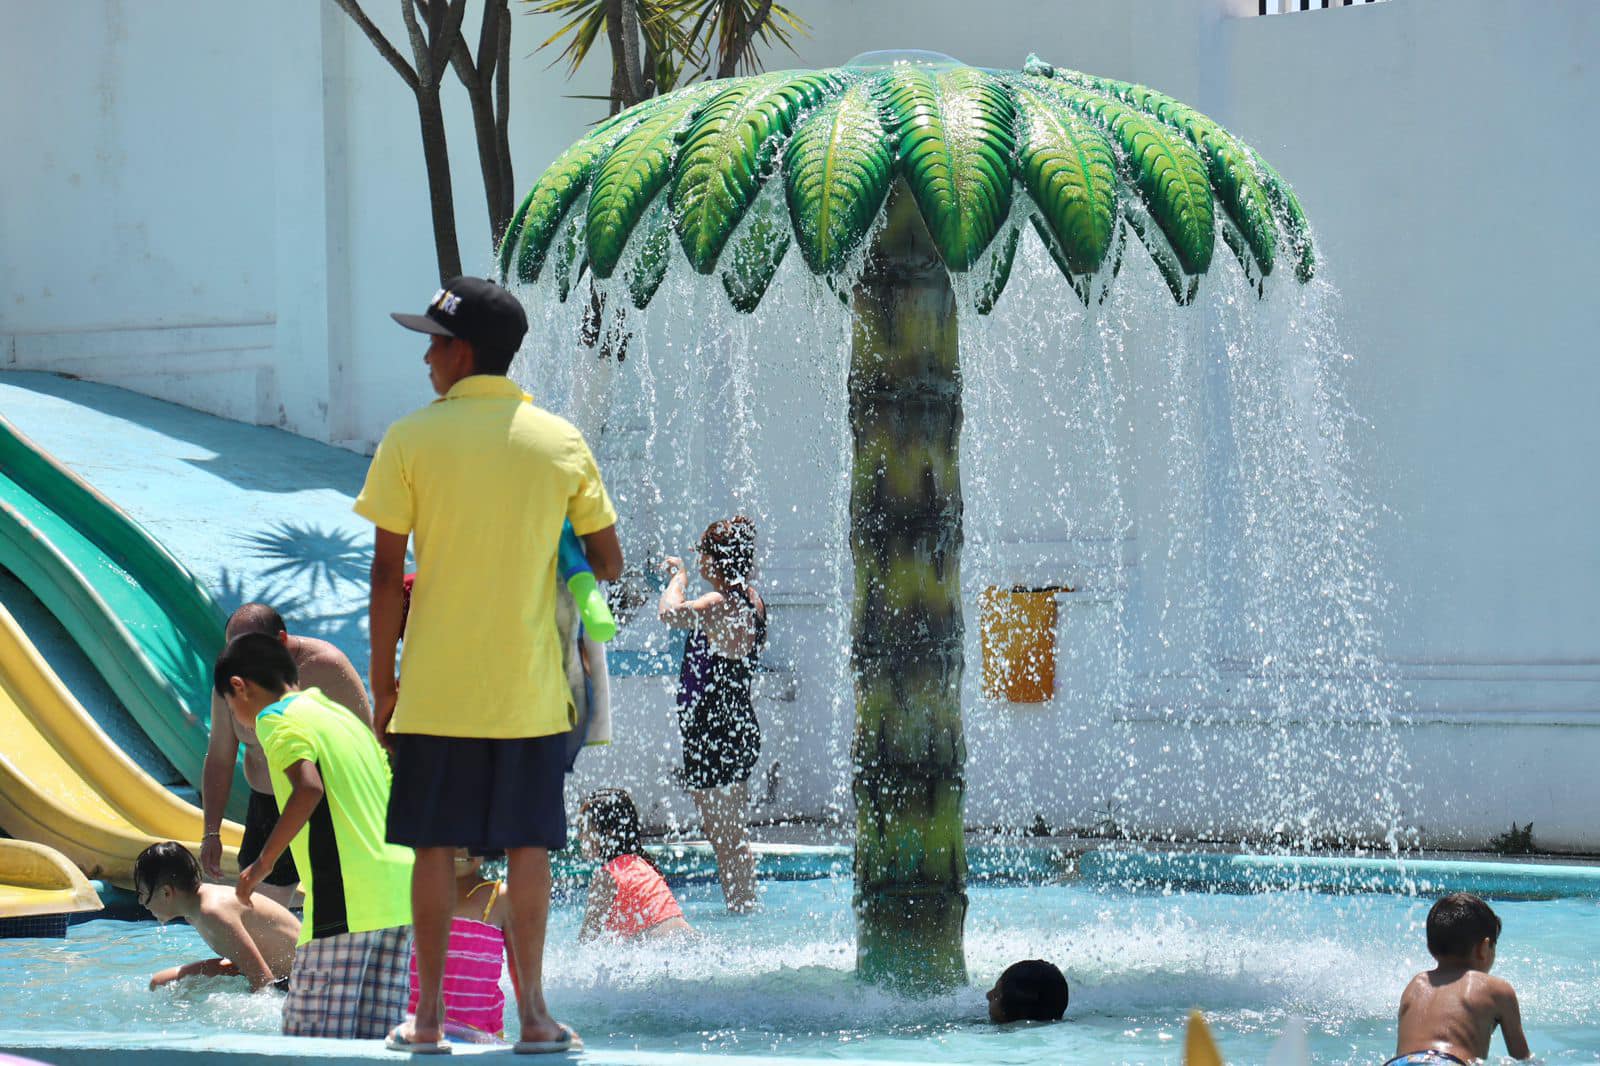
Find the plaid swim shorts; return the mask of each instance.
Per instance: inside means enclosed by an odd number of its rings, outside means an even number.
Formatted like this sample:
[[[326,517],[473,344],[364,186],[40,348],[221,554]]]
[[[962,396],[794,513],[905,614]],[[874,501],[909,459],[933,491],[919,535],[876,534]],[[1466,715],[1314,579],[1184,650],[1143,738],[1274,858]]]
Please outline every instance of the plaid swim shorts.
[[[408,993],[408,964],[412,928],[401,926],[380,930],[344,934],[312,940],[296,949],[289,989],[283,1008],[283,1031],[284,1035],[349,1039],[380,1039],[404,1020]]]

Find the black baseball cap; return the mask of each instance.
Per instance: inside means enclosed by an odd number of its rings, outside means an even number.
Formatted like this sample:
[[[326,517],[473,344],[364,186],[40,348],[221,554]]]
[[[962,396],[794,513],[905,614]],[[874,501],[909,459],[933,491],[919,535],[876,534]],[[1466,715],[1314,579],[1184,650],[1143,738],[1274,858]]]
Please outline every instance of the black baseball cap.
[[[528,328],[525,311],[517,298],[500,285],[485,279],[461,276],[448,280],[433,296],[424,314],[392,313],[392,318],[401,325],[418,332],[462,339],[487,352],[516,352]]]

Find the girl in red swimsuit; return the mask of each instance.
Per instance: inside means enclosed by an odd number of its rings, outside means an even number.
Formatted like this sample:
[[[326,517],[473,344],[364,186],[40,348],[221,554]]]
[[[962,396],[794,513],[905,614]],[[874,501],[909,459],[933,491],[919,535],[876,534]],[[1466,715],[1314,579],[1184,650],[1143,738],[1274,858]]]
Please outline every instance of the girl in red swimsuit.
[[[627,791],[620,789],[600,789],[587,796],[577,814],[582,857],[604,863],[592,880],[585,917],[580,932],[580,941],[605,934],[618,938],[667,936],[693,932],[671,890],[656,865],[642,851],[638,813]]]

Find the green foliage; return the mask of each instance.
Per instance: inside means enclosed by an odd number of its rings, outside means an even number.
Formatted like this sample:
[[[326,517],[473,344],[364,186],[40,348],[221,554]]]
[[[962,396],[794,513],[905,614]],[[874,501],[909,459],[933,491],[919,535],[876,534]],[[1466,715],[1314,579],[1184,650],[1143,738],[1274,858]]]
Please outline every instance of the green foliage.
[[[892,68],[878,84],[879,102],[897,139],[899,172],[906,180],[942,259],[950,271],[965,272],[977,261],[1006,220],[1011,202],[1014,105],[1000,84],[985,72],[964,66],[932,73],[919,67]]]
[[[1016,167],[1018,179],[1040,211],[1040,217],[1048,232],[1046,242],[1062,271],[1070,276],[1094,274],[1106,259],[1117,225],[1116,158],[1112,148],[1098,128],[1072,110],[1059,107],[1053,100],[1021,83],[1016,88],[1019,123],[1019,143]]]
[[[992,257],[989,272],[978,292],[975,301],[975,308],[980,315],[989,315],[1008,282],[1020,241],[1021,229],[1013,225],[1007,229]]]
[[[1254,151],[1247,149],[1250,160],[1255,166],[1281,226],[1286,232],[1295,261],[1296,278],[1302,284],[1308,283],[1315,275],[1315,250],[1311,240],[1309,226],[1298,199],[1272,166]]]
[[[727,265],[722,274],[723,286],[734,308],[743,313],[750,313],[758,306],[791,244],[791,233],[783,205],[774,198],[763,198],[751,211],[747,224],[729,252]]]
[[[1492,848],[1497,852],[1504,855],[1524,855],[1534,853],[1535,849],[1532,837],[1533,824],[1531,820],[1525,827],[1519,827],[1514,820],[1508,833],[1496,835],[1490,842]]]
[[[627,280],[634,307],[641,310],[646,307],[665,278],[671,260],[670,225],[665,204],[658,202],[646,217],[644,235],[640,239],[640,248],[629,269]]]
[[[716,72],[718,77],[729,77],[741,70],[752,71],[761,69],[757,46],[783,45],[793,51],[792,34],[806,32],[808,28],[804,20],[782,5],[773,2],[764,21],[756,24],[755,19],[761,6],[761,0],[675,0],[674,6],[686,16],[696,19],[688,33],[701,55],[701,73]]]
[[[869,231],[886,197],[893,177],[894,155],[889,134],[881,121],[870,83],[858,82],[803,120],[788,143],[783,160],[787,205],[800,249],[812,273],[825,274],[841,269]]]
[[[521,247],[516,257],[518,280],[528,284],[538,279],[551,242],[567,212],[589,182],[595,166],[616,140],[656,107],[656,103],[647,103],[606,120],[589,134],[568,148],[539,178],[517,211],[508,227],[500,252],[500,269],[502,278],[509,276],[514,251]]]
[[[538,46],[541,51],[566,37],[567,41],[556,61],[566,60],[570,78],[588,57],[597,40],[606,40],[608,0],[528,0],[533,14],[556,16],[565,20],[560,27]],[[633,5],[638,16],[639,29],[649,50],[659,55],[680,58],[669,72],[682,68],[682,59],[697,55],[693,40],[685,33],[683,25],[684,0],[623,0]],[[659,91],[666,92],[675,87],[676,77],[669,73],[667,81],[658,84]]]
[[[687,81],[710,73],[722,78],[760,69],[758,48],[780,44],[793,50],[792,35],[809,30],[804,20],[783,5],[774,3],[758,24],[761,0],[622,0],[633,7],[643,46],[639,76],[645,84],[646,96],[671,92]],[[558,29],[539,45],[539,51],[566,40],[556,60],[566,62],[570,78],[590,56],[597,41],[610,42],[608,20],[609,0],[527,0],[533,14],[556,16],[563,20]],[[637,101],[608,97],[615,107]],[[622,57],[612,56],[614,80]]]
[[[745,79],[727,86],[703,108],[685,134],[672,177],[670,200],[675,229],[691,264],[701,274],[712,274],[723,248],[770,173],[772,161],[799,114],[840,85],[839,77],[829,74],[776,73]]]
[[[704,83],[641,106],[651,110],[613,145],[595,174],[588,207],[585,236],[590,262],[598,278],[610,278],[620,260],[626,243],[654,197],[666,184],[681,132],[702,104],[722,87]]]
[[[1121,149],[1123,169],[1141,197],[1148,212],[1165,237],[1180,271],[1187,275],[1201,275],[1209,268],[1214,244],[1213,201],[1203,162],[1189,138],[1121,101],[1061,79],[1071,76],[1057,72],[1055,81],[1036,80],[1069,107],[1099,123]],[[1144,239],[1149,228],[1141,226],[1136,229]],[[1152,256],[1162,254],[1151,246]]]
[[[1246,148],[1222,127],[1198,111],[1170,97],[1148,88],[1105,79],[1083,80],[1183,132],[1201,152],[1214,193],[1232,223],[1242,235],[1261,277],[1271,274],[1275,262],[1277,230],[1270,199]]]
[[[1204,115],[1164,94],[1031,61],[1024,74],[1000,74],[968,67],[783,72],[691,86],[618,115],[572,147],[541,177],[517,213],[500,262],[524,280],[535,281],[563,220],[588,189],[582,252],[566,258],[567,285],[586,267],[605,279],[623,262],[625,248],[663,189],[668,190],[666,219],[697,272],[713,274],[769,178],[782,171],[784,210],[807,266],[848,299],[848,283],[834,283],[875,227],[896,177],[903,178],[940,259],[952,273],[982,269],[974,306],[987,314],[1003,291],[1013,264],[1020,230],[1009,223],[1014,185],[1019,183],[1031,202],[1029,221],[1081,300],[1090,305],[1116,276],[1127,229],[1139,235],[1177,302],[1191,302],[1211,261],[1218,228],[1252,282],[1259,284],[1287,249],[1300,282],[1311,278],[1316,262],[1303,212],[1289,187],[1256,153]],[[764,293],[789,245],[763,223],[743,227],[737,265],[723,264],[723,287],[744,310]],[[632,258],[628,282],[636,306],[649,303],[669,262],[658,225],[645,226],[648,246]]]

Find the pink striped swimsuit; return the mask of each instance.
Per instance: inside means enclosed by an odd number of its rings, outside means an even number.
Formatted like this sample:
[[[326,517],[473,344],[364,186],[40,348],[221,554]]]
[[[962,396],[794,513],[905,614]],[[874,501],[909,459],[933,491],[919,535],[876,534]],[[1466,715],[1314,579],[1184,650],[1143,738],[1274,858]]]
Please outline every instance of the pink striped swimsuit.
[[[484,882],[493,885],[482,921],[458,916],[452,919],[443,983],[445,1022],[447,1029],[470,1030],[465,1035],[503,1036],[506,1001],[500,982],[505,950],[505,939],[501,929],[487,922],[500,888],[500,882]],[[408,1012],[415,1014],[419,998],[419,985],[415,952],[410,958]]]

